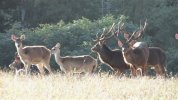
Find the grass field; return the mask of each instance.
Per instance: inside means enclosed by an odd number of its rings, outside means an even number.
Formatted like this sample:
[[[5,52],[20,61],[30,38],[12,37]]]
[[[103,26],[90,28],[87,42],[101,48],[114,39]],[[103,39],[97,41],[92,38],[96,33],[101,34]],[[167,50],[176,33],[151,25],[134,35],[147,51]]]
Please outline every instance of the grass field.
[[[16,77],[9,73],[1,72],[0,73],[0,94],[1,100],[28,100],[26,99],[33,100],[52,100],[56,99],[57,100],[61,99],[74,100],[78,99],[83,100],[89,99],[92,100],[109,100],[117,100],[126,100],[124,99],[134,100],[178,100],[178,79],[166,79],[160,78],[152,79],[147,77],[137,78],[118,78],[114,76],[109,76],[104,74],[100,77],[99,75],[95,75],[91,76],[92,75],[78,76],[79,75],[71,76],[66,76],[58,74],[45,76],[41,77],[31,76],[27,76],[21,75]]]

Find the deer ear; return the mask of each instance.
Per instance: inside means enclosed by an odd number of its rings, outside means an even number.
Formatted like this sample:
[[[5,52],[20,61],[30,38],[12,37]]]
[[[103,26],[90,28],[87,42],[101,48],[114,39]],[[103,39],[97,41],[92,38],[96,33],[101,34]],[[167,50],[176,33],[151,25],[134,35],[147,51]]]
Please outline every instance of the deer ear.
[[[119,47],[122,47],[123,45],[123,44],[119,39],[118,42]]]
[[[59,42],[58,44],[57,42],[56,47],[60,48],[60,46],[61,46]]]
[[[124,33],[124,37],[127,41],[128,40],[130,36],[129,37],[129,33]]]
[[[14,41],[16,41],[16,37],[13,33],[13,35],[11,35],[11,39]]]
[[[140,37],[142,32],[141,31],[137,31],[134,36],[135,38]]]
[[[21,40],[25,40],[25,35],[21,35],[20,38]]]

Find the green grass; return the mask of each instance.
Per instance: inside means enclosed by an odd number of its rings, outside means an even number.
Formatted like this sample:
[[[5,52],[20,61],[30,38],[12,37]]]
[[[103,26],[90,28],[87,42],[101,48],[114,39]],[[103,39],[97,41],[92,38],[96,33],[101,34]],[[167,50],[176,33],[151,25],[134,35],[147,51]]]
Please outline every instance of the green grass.
[[[115,76],[109,76],[108,78],[108,75],[104,74],[100,77],[99,75],[72,76],[68,75],[62,75],[58,74],[40,77],[32,76],[27,76],[21,75],[16,77],[14,76],[10,73],[0,72],[0,94],[1,100],[10,100],[14,99],[27,100],[25,99],[34,100],[48,100],[57,99],[55,100],[64,99],[70,99],[74,100],[78,99],[82,100],[91,99],[89,100],[97,99],[101,100],[105,99],[112,99],[116,100],[120,99],[121,100],[125,99],[134,100],[159,100],[157,99],[166,100],[174,100],[178,99],[178,79],[166,79],[160,78],[152,79],[147,77],[137,78],[126,78],[124,77],[120,79]]]

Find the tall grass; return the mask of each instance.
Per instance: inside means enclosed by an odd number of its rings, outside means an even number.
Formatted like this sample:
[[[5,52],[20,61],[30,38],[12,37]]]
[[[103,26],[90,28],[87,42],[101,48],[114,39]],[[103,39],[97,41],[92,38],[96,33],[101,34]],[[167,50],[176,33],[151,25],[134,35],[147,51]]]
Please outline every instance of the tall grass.
[[[74,100],[78,99],[82,100],[91,99],[89,100],[97,99],[101,100],[102,99],[106,100],[107,99],[121,100],[125,99],[134,100],[159,100],[157,99],[166,100],[173,100],[178,99],[178,79],[166,79],[160,78],[152,79],[147,77],[137,78],[119,78],[115,76],[109,76],[105,75],[105,74],[101,76],[97,75],[87,75],[81,76],[75,75],[75,76],[55,74],[56,75],[50,75],[41,77],[31,76],[27,76],[21,75],[16,77],[9,73],[0,72],[0,96],[1,100],[17,100],[15,99],[25,100],[29,99],[30,100],[50,100],[57,99],[55,100],[64,99]]]

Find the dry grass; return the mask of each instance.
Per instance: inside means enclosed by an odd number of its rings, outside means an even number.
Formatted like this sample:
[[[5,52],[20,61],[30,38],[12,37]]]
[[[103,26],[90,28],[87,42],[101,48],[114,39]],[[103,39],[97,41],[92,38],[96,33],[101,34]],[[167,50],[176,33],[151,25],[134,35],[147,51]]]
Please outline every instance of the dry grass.
[[[0,72],[0,94],[1,100],[10,100],[14,99],[27,100],[27,99],[34,100],[40,100],[67,99],[73,100],[79,99],[83,100],[90,99],[90,100],[97,99],[101,100],[102,99],[116,100],[120,99],[121,100],[125,99],[134,100],[159,100],[157,99],[166,100],[173,100],[178,99],[178,79],[165,79],[167,80],[160,78],[154,79],[150,79],[146,77],[140,78],[131,78],[133,79],[126,78],[122,78],[120,79],[114,76],[107,77],[109,76],[105,75],[101,75],[103,76],[101,77],[97,75],[93,76],[86,75],[81,77],[77,76],[63,76],[59,74],[55,75],[51,75],[42,77],[35,77],[23,76],[23,75],[16,77],[9,73]]]

